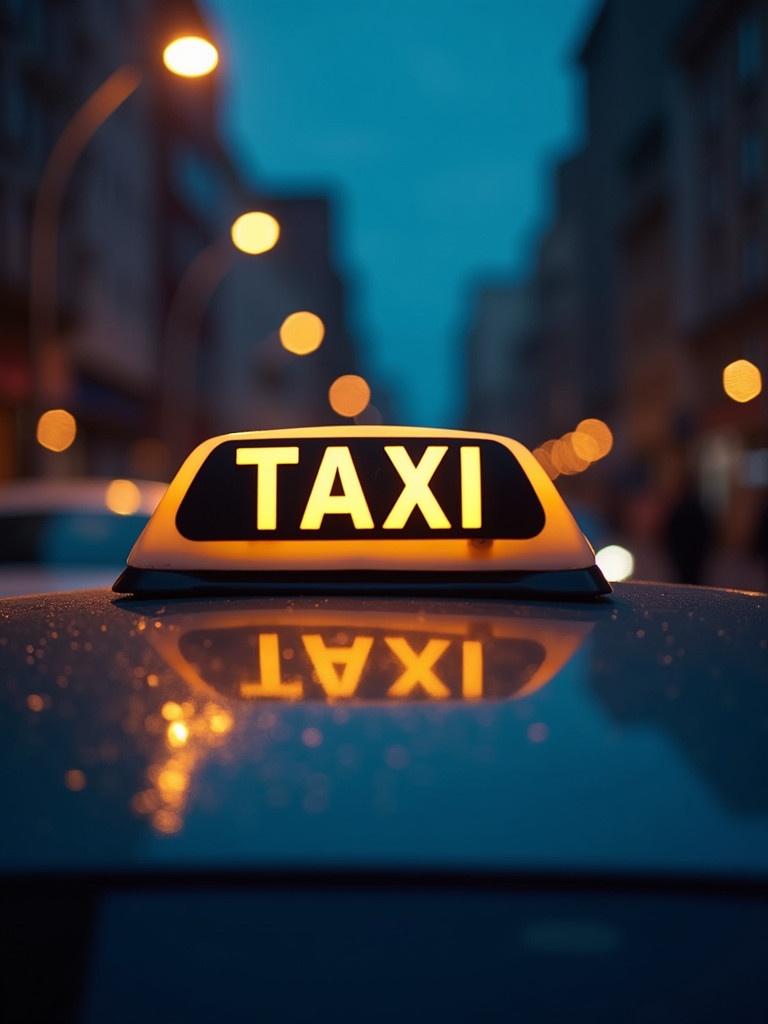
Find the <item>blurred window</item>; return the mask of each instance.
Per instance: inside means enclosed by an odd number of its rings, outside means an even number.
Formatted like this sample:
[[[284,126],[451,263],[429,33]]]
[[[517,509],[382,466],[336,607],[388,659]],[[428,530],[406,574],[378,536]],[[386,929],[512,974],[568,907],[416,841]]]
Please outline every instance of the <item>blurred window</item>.
[[[741,179],[743,187],[750,188],[756,186],[762,177],[763,159],[762,140],[756,131],[750,130],[742,137],[741,146]]]
[[[118,516],[109,514],[72,512],[57,514],[7,515],[0,517],[0,563],[19,563],[52,566],[115,566],[122,564],[146,521],[146,516]]]
[[[738,26],[738,71],[741,82],[745,84],[752,83],[759,77],[762,61],[762,37],[760,21],[757,14],[753,12],[742,16]]]

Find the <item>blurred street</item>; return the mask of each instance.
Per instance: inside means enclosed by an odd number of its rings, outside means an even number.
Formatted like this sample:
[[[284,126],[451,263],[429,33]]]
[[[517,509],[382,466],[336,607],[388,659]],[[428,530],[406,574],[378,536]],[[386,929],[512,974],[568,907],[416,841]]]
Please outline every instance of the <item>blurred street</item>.
[[[92,512],[94,478],[135,488],[169,481],[183,457],[204,438],[230,431],[345,422],[439,424],[508,434],[529,446],[565,497],[614,579],[627,577],[768,590],[768,152],[768,0],[549,0],[528,18],[521,5],[395,6],[381,29],[381,68],[369,53],[375,14],[345,4],[300,5],[288,24],[277,6],[210,0],[0,0],[0,514],[14,516],[66,515],[79,492]],[[21,480],[37,478],[74,484],[64,492],[12,490]],[[42,524],[26,548],[33,560],[47,548]],[[114,515],[137,514],[123,487]],[[513,201],[526,196],[534,228]]]

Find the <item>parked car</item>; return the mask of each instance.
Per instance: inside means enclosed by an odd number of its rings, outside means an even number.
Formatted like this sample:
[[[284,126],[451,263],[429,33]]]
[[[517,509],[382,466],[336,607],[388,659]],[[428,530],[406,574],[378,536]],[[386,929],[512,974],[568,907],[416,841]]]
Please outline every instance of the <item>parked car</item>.
[[[165,490],[165,484],[140,480],[108,480],[86,478],[17,480],[0,486],[0,596],[61,591],[110,585],[132,546]]]

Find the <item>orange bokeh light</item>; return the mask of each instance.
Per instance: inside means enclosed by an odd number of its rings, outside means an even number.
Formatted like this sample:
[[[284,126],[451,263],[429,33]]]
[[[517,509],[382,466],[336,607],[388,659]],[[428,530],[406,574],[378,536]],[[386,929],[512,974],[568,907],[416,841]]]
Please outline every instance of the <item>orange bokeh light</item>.
[[[338,415],[350,418],[358,415],[369,405],[371,394],[370,387],[363,377],[353,374],[348,374],[339,377],[333,382],[329,390],[329,401],[332,408]]]
[[[722,381],[725,394],[734,401],[740,403],[749,402],[760,394],[762,390],[762,376],[758,366],[745,359],[739,359],[727,365],[723,370]]]
[[[36,432],[36,439],[42,447],[54,452],[62,452],[69,448],[75,440],[77,429],[76,421],[72,414],[63,409],[52,409],[43,413],[38,420]]]
[[[575,433],[582,435],[594,441],[597,446],[597,455],[589,461],[595,461],[606,456],[611,450],[613,446],[613,433],[605,422],[596,418],[587,418],[578,423]],[[583,440],[579,443],[587,444]]]
[[[141,505],[141,493],[137,485],[132,481],[124,479],[114,479],[107,487],[105,495],[105,505],[112,513],[120,515],[133,515],[138,511]]]
[[[296,355],[307,355],[318,349],[322,342],[325,335],[325,325],[320,317],[309,311],[298,311],[287,316],[279,328],[279,335],[281,343],[286,350]]]
[[[581,457],[574,448],[573,442],[574,432],[569,432],[555,442],[550,453],[553,465],[558,472],[567,475],[573,475],[583,471],[589,464],[588,460]]]

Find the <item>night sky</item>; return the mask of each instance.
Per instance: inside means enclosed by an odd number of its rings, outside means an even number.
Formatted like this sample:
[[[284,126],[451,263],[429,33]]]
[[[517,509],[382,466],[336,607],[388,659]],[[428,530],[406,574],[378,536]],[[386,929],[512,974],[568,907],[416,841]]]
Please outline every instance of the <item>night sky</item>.
[[[546,214],[548,199],[547,165],[552,155],[576,142],[580,128],[579,87],[569,62],[594,7],[594,0],[384,0],[375,3],[364,0],[207,0],[225,52],[227,132],[244,167],[258,179],[280,190],[321,188],[335,193],[341,213],[336,258],[351,286],[351,317],[362,344],[363,368],[373,384],[384,383],[393,400],[396,421],[455,426],[460,413],[460,351],[472,282],[487,276],[499,277],[524,267],[532,233]]]

